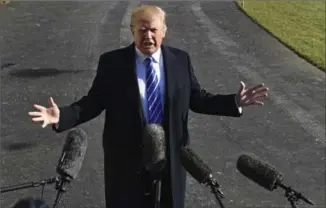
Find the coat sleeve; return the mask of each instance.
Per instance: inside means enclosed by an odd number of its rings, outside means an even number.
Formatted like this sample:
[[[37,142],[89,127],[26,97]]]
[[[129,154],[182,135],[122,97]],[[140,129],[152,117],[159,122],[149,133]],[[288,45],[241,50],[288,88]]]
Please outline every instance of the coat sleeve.
[[[225,95],[217,94],[211,94],[201,87],[195,75],[194,70],[189,55],[187,55],[191,86],[190,103],[190,109],[194,112],[204,114],[215,115],[235,117],[240,117],[242,114],[242,109],[237,106],[235,98],[236,94],[229,94]]]
[[[60,112],[59,123],[55,125],[51,125],[53,130],[58,133],[72,128],[78,125],[88,121],[96,117],[101,114],[105,107],[105,97],[103,96],[103,92],[105,88],[103,83],[105,74],[105,67],[103,55],[101,55],[99,59],[98,67],[97,68],[97,72],[91,87],[87,94],[77,101],[67,106],[59,107]]]

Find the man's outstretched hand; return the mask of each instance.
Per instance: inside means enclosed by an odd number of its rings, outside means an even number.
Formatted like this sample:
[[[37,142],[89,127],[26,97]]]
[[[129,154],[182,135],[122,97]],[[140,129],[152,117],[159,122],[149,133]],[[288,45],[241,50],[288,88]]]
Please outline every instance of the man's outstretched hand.
[[[236,99],[237,103],[240,107],[244,107],[252,105],[264,105],[264,100],[266,96],[267,98],[267,93],[269,89],[264,86],[264,84],[260,84],[252,87],[250,88],[246,88],[245,84],[242,82],[241,83],[240,88],[236,96]]]
[[[42,122],[42,128],[45,128],[47,125],[56,124],[59,122],[59,118],[60,112],[58,107],[55,102],[54,102],[52,97],[50,97],[49,100],[49,107],[47,108],[43,106],[35,104],[33,105],[38,111],[29,112],[28,114],[32,117],[32,121],[38,123]]]

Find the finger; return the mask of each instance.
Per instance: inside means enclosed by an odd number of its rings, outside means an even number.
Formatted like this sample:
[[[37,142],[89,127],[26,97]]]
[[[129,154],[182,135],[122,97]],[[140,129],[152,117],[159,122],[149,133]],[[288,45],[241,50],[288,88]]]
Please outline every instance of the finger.
[[[34,104],[34,108],[39,109],[37,110],[44,111],[45,109],[46,108],[40,105]]]
[[[263,94],[261,95],[257,95],[253,96],[252,100],[257,100],[261,101],[265,99],[267,96],[267,94]]]
[[[243,106],[257,105],[261,106],[265,104],[261,101],[255,100],[246,100],[248,101],[244,102]]]
[[[247,91],[255,91],[259,90],[259,89],[264,87],[264,84],[260,84],[252,87]]]
[[[240,83],[240,87],[238,93],[240,96],[242,92],[245,88],[245,86],[244,82],[241,81]]]
[[[257,105],[262,106],[265,104],[263,102],[255,100],[255,101],[252,102],[253,105]]]
[[[267,95],[261,95],[259,96],[248,96],[245,100],[244,98],[243,104],[244,102],[247,106],[248,105],[252,104],[256,101],[262,102],[266,96]]]
[[[35,117],[37,118],[33,118],[31,119],[35,122],[44,121],[44,118],[42,117]]]
[[[242,95],[239,95],[239,98],[238,96],[237,101],[238,105],[240,105],[240,106],[244,104],[247,99],[247,98],[246,94]]]
[[[265,94],[270,90],[268,88],[262,87],[264,88],[260,88],[252,91],[253,94],[261,94],[265,93]]]
[[[44,121],[43,126],[42,124],[42,128],[45,128],[47,126],[47,122]]]
[[[52,97],[51,98],[50,96],[49,101],[50,106],[55,107],[53,106],[57,106],[56,105]]]
[[[44,115],[40,112],[29,112],[27,113],[31,116],[41,116]]]
[[[247,106],[251,104],[251,99],[244,99],[242,102],[242,106]]]

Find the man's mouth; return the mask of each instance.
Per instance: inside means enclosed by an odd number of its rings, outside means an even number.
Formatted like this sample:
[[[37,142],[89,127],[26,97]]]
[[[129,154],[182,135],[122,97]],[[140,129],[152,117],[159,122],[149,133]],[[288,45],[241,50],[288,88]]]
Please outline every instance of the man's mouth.
[[[146,47],[150,47],[154,45],[154,43],[150,42],[146,42],[142,44]]]

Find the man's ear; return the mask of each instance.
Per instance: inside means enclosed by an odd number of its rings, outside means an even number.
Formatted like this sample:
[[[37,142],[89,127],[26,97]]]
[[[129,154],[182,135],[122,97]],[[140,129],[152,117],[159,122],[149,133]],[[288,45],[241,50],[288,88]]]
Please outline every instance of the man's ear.
[[[132,24],[130,26],[130,30],[133,35],[134,35],[134,32]]]
[[[165,25],[163,29],[163,37],[165,38],[167,31],[167,26]]]

